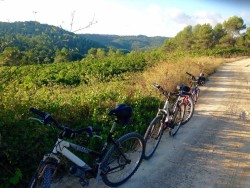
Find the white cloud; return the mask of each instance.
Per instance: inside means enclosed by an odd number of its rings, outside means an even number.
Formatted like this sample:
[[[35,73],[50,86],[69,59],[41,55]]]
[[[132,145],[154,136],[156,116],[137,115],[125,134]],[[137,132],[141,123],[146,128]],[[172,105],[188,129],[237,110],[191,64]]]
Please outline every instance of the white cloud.
[[[176,8],[169,8],[171,9],[166,9],[165,12],[165,17],[166,15],[168,19],[174,22],[181,24],[189,24],[191,20],[191,16],[187,15],[183,10]]]
[[[163,6],[159,3],[143,4],[143,7],[138,6],[142,4],[130,3],[130,4],[124,1],[110,0],[58,0],[21,0],[5,0],[0,2],[0,21],[25,21],[34,20],[52,25],[59,26],[61,25],[64,29],[70,30],[72,20],[72,14],[74,11],[74,18],[72,31],[79,29],[88,25],[93,18],[99,23],[93,25],[89,28],[82,30],[77,33],[95,33],[106,34],[129,35],[137,35],[158,36],[156,35],[173,37],[186,26],[200,24],[209,23],[213,26],[228,19],[219,13],[211,11],[203,11],[203,10],[188,12],[183,8],[170,7]],[[250,26],[250,13],[246,12],[242,12],[241,15],[247,25]]]
[[[245,12],[245,11],[241,13],[240,12],[240,17],[242,17],[244,21],[244,22],[248,28],[249,26],[250,28],[250,13],[249,12]]]
[[[213,12],[201,11],[197,11],[199,12],[195,12],[192,18],[193,18],[193,24],[202,24],[209,23],[213,26],[214,26],[218,23],[222,23],[225,19],[221,16],[221,14]]]

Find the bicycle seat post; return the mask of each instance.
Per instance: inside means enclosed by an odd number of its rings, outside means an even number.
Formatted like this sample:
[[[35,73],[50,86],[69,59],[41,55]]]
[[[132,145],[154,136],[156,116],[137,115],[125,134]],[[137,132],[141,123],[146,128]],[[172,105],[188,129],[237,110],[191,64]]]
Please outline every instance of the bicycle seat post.
[[[115,121],[112,126],[110,130],[110,133],[113,133],[117,123],[115,122],[117,121]]]

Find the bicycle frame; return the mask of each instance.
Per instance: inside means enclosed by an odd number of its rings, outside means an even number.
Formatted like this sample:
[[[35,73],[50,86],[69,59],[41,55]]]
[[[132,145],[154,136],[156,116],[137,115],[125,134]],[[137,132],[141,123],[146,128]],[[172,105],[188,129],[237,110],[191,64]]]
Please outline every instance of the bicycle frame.
[[[59,152],[60,153],[64,156],[70,160],[78,166],[84,169],[89,170],[90,167],[83,161],[73,153],[69,150],[66,148],[72,148],[83,153],[89,154],[93,154],[98,156],[101,157],[102,155],[102,153],[99,153],[82,146],[74,144],[74,143],[69,142],[59,138],[58,139],[53,149],[52,153],[55,154]]]
[[[105,155],[105,152],[107,148],[110,143],[114,144],[117,148],[118,152],[126,159],[124,160],[128,160],[124,154],[122,152],[112,136],[113,136],[113,131],[116,125],[116,123],[114,123],[108,135],[108,137],[101,150],[101,152],[97,152],[93,150],[86,147],[75,144],[64,140],[59,136],[54,147],[52,151],[52,153],[45,154],[43,160],[44,161],[48,158],[52,158],[56,160],[58,164],[60,163],[60,159],[58,158],[56,154],[59,153],[61,154],[71,161],[79,167],[80,167],[85,171],[92,172],[96,179],[97,180],[99,180],[101,176],[101,172],[103,171],[101,168],[101,164],[102,160]],[[90,166],[78,157],[72,152],[67,148],[71,148],[77,151],[87,154],[93,155],[97,157],[96,168],[94,168]]]
[[[168,96],[164,104],[163,108],[159,108],[157,114],[158,115],[163,115],[164,117],[165,122],[167,118],[167,120],[168,120],[170,116],[170,110],[168,109],[170,109],[169,105],[170,107],[169,100],[169,96]]]
[[[195,96],[198,91],[198,86],[197,82],[194,86],[194,88],[192,90],[192,97]]]
[[[181,95],[183,96],[179,96],[177,102],[180,101],[183,103],[185,103],[187,106],[188,102],[188,99],[189,95]]]

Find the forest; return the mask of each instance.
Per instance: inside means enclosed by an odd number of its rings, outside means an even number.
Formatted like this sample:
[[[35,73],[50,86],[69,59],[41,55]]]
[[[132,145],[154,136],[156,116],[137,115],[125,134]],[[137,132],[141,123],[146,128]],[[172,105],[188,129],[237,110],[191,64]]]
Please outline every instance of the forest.
[[[20,23],[0,23],[0,119],[0,187],[26,187],[44,153],[50,152],[57,135],[58,131],[49,127],[43,126],[28,119],[32,115],[29,111],[30,107],[34,107],[51,114],[63,124],[73,128],[91,125],[104,128],[103,135],[110,129],[112,118],[107,115],[108,111],[120,103],[128,103],[133,109],[133,115],[129,126],[120,129],[120,133],[132,130],[144,134],[146,128],[164,99],[151,87],[151,83],[159,83],[170,91],[174,91],[178,83],[187,83],[186,71],[196,75],[202,72],[207,76],[214,73],[221,64],[236,60],[250,55],[250,28],[246,26],[243,19],[237,16],[233,16],[213,27],[209,24],[187,26],[173,38],[167,38],[161,46],[144,50],[133,50],[126,52],[118,48],[112,48],[75,34],[65,31],[60,28],[40,24],[36,22]],[[84,139],[90,147],[97,148],[99,140],[89,140],[83,136],[75,140],[82,145]]]
[[[87,39],[92,40],[98,42],[103,45],[109,48],[118,49],[125,51],[140,50],[148,50],[154,48],[161,47],[165,40],[169,38],[167,37],[156,36],[154,37],[148,37],[143,35],[133,36],[125,36],[111,35],[91,34],[81,34],[81,36]]]

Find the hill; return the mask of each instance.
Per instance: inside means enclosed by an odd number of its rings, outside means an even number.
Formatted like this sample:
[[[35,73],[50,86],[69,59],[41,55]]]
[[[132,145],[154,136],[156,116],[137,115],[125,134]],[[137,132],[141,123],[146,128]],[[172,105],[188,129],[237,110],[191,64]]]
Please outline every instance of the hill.
[[[161,47],[166,39],[169,39],[166,37],[157,36],[155,37],[148,37],[143,35],[133,36],[127,36],[111,35],[91,34],[79,34],[82,36],[87,39],[98,42],[99,43],[105,46],[110,47],[116,49],[122,49],[126,51],[137,50],[145,50],[154,48]]]
[[[13,53],[24,61],[26,60],[30,63],[44,63],[45,58],[47,63],[53,62],[57,52],[58,53],[63,49],[67,49],[68,53],[70,53],[72,61],[80,59],[86,54],[90,48],[105,48],[105,46],[93,41],[87,39],[68,31],[62,29],[62,28],[49,25],[45,24],[41,24],[38,22],[31,21],[29,22],[13,22],[15,23],[0,22],[0,53],[4,53],[9,54]]]
[[[35,64],[59,62],[68,62],[80,60],[86,56],[91,48],[103,48],[106,52],[108,48],[118,49],[126,53],[132,50],[144,50],[162,46],[166,37],[149,37],[141,35],[137,36],[100,35],[96,34],[77,34],[65,30],[59,27],[43,24],[33,21],[29,21],[27,22],[16,22],[10,23],[4,22],[0,22],[0,64],[8,65],[29,64]]]

